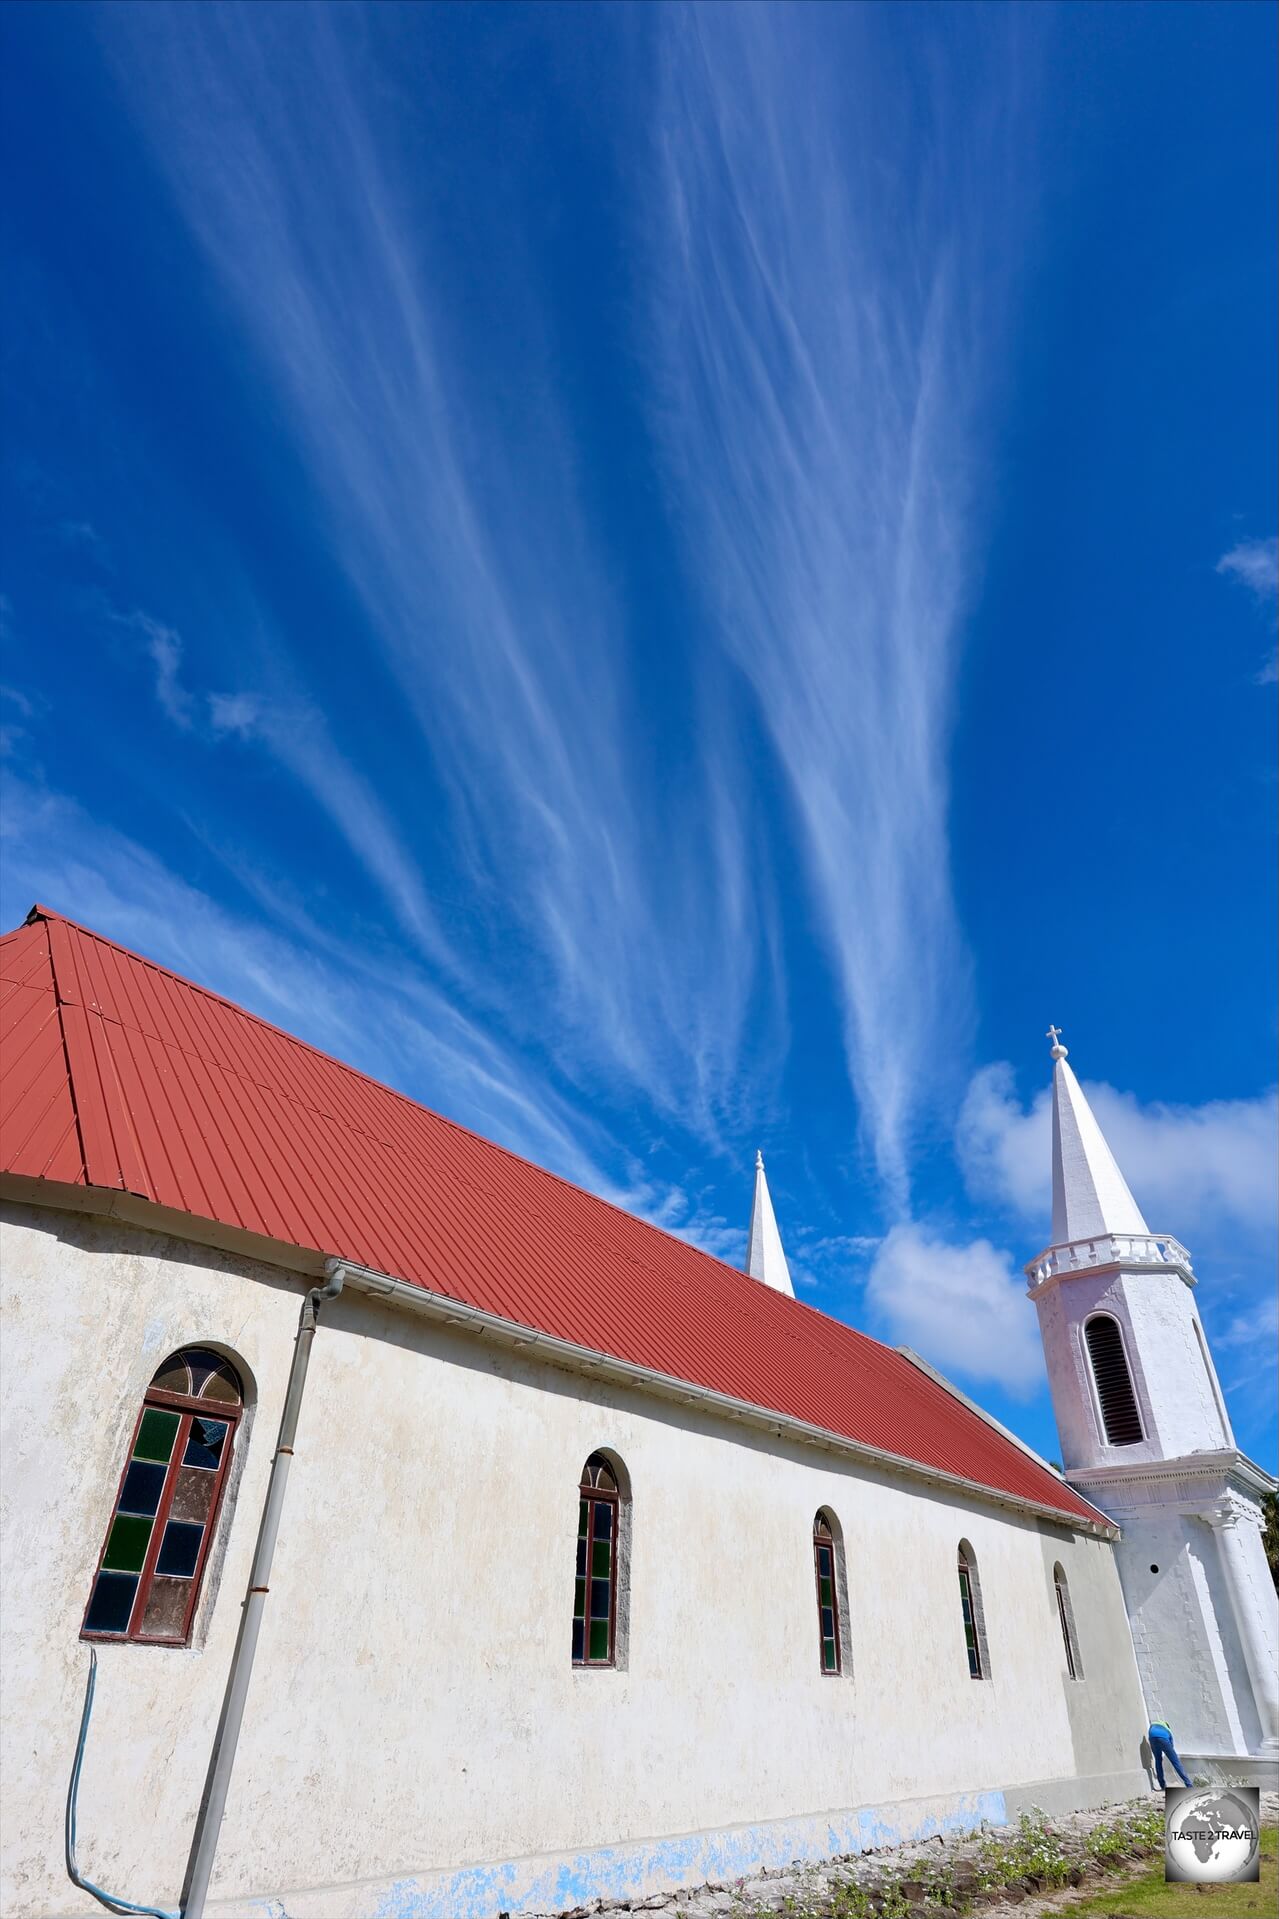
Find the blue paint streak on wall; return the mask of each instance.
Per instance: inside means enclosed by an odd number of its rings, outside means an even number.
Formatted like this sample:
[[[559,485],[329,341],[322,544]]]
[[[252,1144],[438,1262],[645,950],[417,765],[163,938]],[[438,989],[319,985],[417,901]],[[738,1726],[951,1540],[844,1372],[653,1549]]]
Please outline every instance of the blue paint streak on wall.
[[[1000,1826],[1008,1821],[1003,1793],[990,1791],[927,1803],[865,1808],[832,1818],[817,1816],[684,1835],[633,1845],[594,1849],[552,1860],[522,1859],[445,1874],[399,1879],[381,1892],[371,1910],[371,1919],[496,1919],[496,1914],[563,1910],[599,1899],[635,1899],[654,1891],[736,1880],[772,1868],[977,1828],[983,1822]]]

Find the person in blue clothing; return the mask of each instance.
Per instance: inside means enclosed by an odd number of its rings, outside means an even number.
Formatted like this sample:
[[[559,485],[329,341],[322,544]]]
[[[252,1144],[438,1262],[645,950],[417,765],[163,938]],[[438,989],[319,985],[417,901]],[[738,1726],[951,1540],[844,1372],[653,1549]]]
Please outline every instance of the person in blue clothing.
[[[1148,1729],[1148,1738],[1154,1759],[1158,1789],[1165,1790],[1164,1759],[1168,1759],[1186,1787],[1190,1787],[1192,1783],[1183,1766],[1176,1751],[1170,1726],[1160,1720],[1153,1720]]]

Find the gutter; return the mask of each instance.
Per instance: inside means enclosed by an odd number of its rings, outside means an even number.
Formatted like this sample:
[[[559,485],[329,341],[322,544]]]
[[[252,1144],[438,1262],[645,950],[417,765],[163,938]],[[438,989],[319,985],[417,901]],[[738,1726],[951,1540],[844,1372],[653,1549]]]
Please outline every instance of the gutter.
[[[1113,1542],[1121,1537],[1121,1529],[1093,1505],[1094,1519],[1047,1504],[1016,1496],[850,1439],[818,1426],[543,1333],[369,1268],[163,1206],[142,1197],[111,1189],[81,1187],[0,1172],[0,1199],[107,1217],[309,1276],[341,1272],[357,1291],[409,1307],[439,1321],[523,1351],[536,1347],[548,1362],[571,1372],[606,1378],[687,1405],[702,1405],[717,1415],[853,1459],[872,1467],[962,1492],[975,1499],[1062,1524]],[[1069,1489],[1091,1506],[1082,1490],[1072,1484]],[[957,1399],[964,1396],[944,1381]],[[983,1412],[987,1424],[999,1424]]]
[[[329,1258],[324,1265],[327,1273],[370,1297],[413,1309],[435,1322],[486,1338],[527,1355],[531,1353],[563,1369],[631,1387],[749,1425],[768,1433],[822,1449],[882,1471],[897,1473],[1021,1513],[1044,1518],[1111,1541],[1120,1538],[1120,1528],[1094,1507],[1095,1519],[1047,1503],[1015,1495],[849,1438],[828,1429],[537,1330],[417,1285],[338,1258]]]

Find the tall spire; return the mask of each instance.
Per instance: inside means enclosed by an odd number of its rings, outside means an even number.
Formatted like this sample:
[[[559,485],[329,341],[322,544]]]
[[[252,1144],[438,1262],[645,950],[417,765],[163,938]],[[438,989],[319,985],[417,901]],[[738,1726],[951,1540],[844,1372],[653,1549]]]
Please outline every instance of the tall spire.
[[[1066,1047],[1060,1043],[1060,1029],[1049,1027],[1054,1065],[1053,1096],[1053,1170],[1052,1239],[1054,1246],[1116,1234],[1148,1235],[1149,1230],[1070,1066]]]
[[[793,1298],[794,1291],[765,1175],[762,1153],[756,1152],[755,1179],[745,1270],[748,1274],[768,1286]]]

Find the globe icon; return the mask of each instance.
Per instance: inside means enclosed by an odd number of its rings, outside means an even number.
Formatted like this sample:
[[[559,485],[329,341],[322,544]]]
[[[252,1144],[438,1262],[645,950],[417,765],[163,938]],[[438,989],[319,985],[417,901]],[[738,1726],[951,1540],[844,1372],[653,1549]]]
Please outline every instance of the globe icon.
[[[1227,1789],[1216,1788],[1183,1795],[1168,1823],[1167,1845],[1169,1862],[1182,1879],[1207,1884],[1236,1881],[1250,1872],[1258,1853],[1260,1838],[1256,1816],[1247,1802]]]

